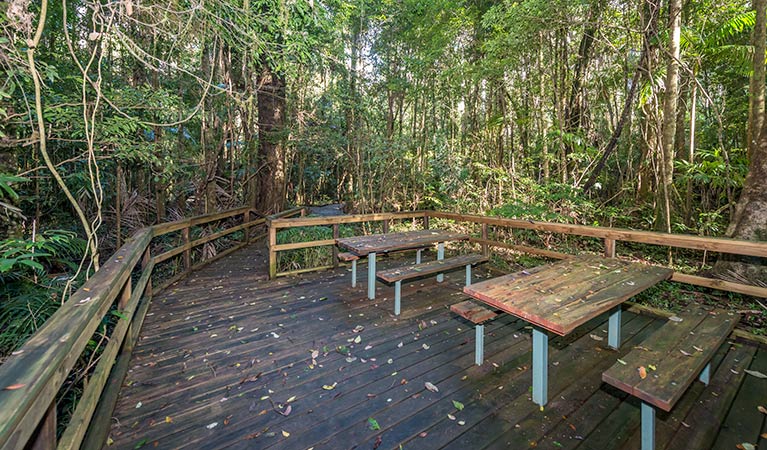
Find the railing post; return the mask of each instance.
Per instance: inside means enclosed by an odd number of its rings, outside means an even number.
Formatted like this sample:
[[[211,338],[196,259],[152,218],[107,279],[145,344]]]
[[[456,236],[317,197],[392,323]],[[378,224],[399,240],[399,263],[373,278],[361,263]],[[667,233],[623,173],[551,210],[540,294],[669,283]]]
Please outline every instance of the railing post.
[[[423,219],[424,221],[424,229],[429,229],[429,215],[427,211],[424,215]]]
[[[487,241],[488,239],[488,227],[487,223],[482,223],[481,232],[481,237],[483,241]],[[487,257],[489,253],[489,248],[487,244],[488,243],[482,243],[482,252],[483,256]]]
[[[183,261],[185,273],[191,271],[191,258],[190,235],[190,228],[191,227],[187,226],[181,230],[182,237],[185,248],[183,255]]]
[[[616,241],[613,239],[605,238],[604,241],[604,256],[610,258],[614,258],[616,255]]]
[[[151,253],[150,248],[148,245],[142,258],[142,271],[146,271],[151,261]],[[151,275],[146,285],[144,295],[148,298],[152,298],[152,286]]]
[[[383,232],[384,234],[389,233],[389,220],[387,219],[383,221]]]
[[[335,244],[334,246],[333,244],[332,249],[333,268],[338,268],[339,265],[338,260],[338,248]],[[340,235],[339,232],[339,224],[333,224],[332,229],[333,234],[333,238],[334,240],[338,239]]]
[[[57,423],[56,402],[54,401],[49,408],[47,412],[38,426],[33,442],[30,448],[32,450],[49,450],[56,449],[57,445]]]
[[[247,226],[243,229],[243,242],[244,244],[248,244],[250,239],[250,228],[251,227]],[[243,214],[243,224],[247,224],[251,221],[251,217],[250,210],[246,210]]]
[[[125,283],[121,292],[120,297],[118,301],[118,310],[123,311],[127,306],[129,300],[132,294],[132,288],[130,275]]]
[[[277,269],[277,254],[274,248],[277,244],[276,233],[277,229],[273,226],[271,221],[267,221],[269,234],[268,239],[268,249],[269,271],[269,279],[273,279],[276,277]]]

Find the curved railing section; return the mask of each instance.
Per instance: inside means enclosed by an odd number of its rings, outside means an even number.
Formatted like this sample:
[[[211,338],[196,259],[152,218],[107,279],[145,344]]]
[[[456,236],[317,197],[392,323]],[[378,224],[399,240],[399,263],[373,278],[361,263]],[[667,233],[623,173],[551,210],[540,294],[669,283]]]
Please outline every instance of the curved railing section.
[[[32,337],[0,366],[0,449],[45,448],[73,449],[102,447],[109,429],[109,419],[152,296],[152,275],[158,265],[174,258],[180,259],[179,270],[161,284],[160,289],[182,278],[191,271],[222,257],[260,238],[266,237],[265,228],[271,220],[304,213],[301,207],[272,216],[256,218],[252,209],[247,207],[153,226],[139,230],[102,265]],[[116,307],[119,319],[113,329],[63,434],[57,440],[56,396],[104,318]],[[211,257],[199,256],[195,264],[193,254],[196,248],[226,238],[228,248]],[[153,256],[151,250],[163,247],[155,244],[160,241],[167,246],[167,240],[178,241],[171,248]],[[207,230],[192,240],[192,229],[210,228],[215,225],[216,231]],[[174,233],[179,233],[180,239],[168,239]],[[239,233],[236,240],[232,240],[233,233]],[[264,228],[257,236],[258,227]]]

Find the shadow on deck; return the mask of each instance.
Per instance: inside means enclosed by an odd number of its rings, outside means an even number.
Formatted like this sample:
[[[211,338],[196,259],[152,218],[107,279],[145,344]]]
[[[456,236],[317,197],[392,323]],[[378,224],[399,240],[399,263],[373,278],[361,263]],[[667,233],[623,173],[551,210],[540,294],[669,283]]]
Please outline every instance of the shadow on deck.
[[[472,325],[448,311],[448,305],[462,301],[463,272],[452,272],[440,285],[432,278],[403,285],[402,316],[393,316],[393,288],[379,284],[377,301],[366,300],[366,279],[351,289],[349,273],[343,269],[266,281],[264,254],[250,246],[199,271],[154,298],[115,411],[109,448],[199,448],[318,449],[339,448],[381,449],[588,448],[639,448],[639,402],[601,382],[601,372],[662,325],[662,321],[643,315],[623,313],[623,346],[619,353],[606,348],[607,317],[583,325],[570,336],[550,340],[549,405],[542,411],[530,401],[531,335],[524,322],[505,316],[486,325],[485,365],[473,366],[474,335]],[[764,403],[765,381],[745,374],[745,368],[767,373],[767,349],[743,342],[727,342],[714,357],[711,386],[695,383],[669,414],[658,414],[657,448],[734,448],[740,442],[756,443],[767,424],[756,406]],[[424,389],[425,381],[438,386],[438,393]],[[395,262],[383,259],[382,268]],[[320,353],[312,362],[312,350]]]

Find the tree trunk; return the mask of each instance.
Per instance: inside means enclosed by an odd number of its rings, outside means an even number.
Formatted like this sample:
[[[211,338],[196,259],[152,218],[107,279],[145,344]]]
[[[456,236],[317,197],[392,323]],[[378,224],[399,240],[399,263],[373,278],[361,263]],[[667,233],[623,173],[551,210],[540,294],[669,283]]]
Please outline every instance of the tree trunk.
[[[258,196],[254,205],[257,211],[265,215],[279,212],[283,209],[285,198],[286,181],[284,136],[285,84],[284,77],[270,68],[266,59],[262,57],[262,65],[258,80],[258,125],[259,129],[258,146],[258,164],[263,168],[257,173]]]
[[[747,130],[747,141],[748,155],[752,158],[757,144],[758,133],[762,128],[765,111],[765,55],[767,44],[767,0],[753,0],[753,4],[756,14],[756,18],[752,41],[754,47],[753,62],[753,70],[750,78],[749,91],[749,114]]]
[[[676,131],[676,113],[679,96],[679,67],[681,24],[681,10],[682,4],[681,0],[670,0],[669,9],[669,26],[670,30],[669,57],[666,76],[663,112],[662,147],[662,156],[660,160],[660,169],[661,175],[660,194],[656,216],[659,220],[655,223],[662,225],[661,229],[667,232],[671,232],[671,190],[673,186],[674,142]]]
[[[767,128],[763,121],[761,134],[751,159],[748,175],[745,180],[739,200],[736,206],[734,217],[728,230],[728,236],[733,238],[756,241],[767,241],[767,185],[764,181],[767,177]],[[714,265],[713,273],[719,278],[761,286],[767,286],[767,258],[751,257],[739,257],[727,255]]]

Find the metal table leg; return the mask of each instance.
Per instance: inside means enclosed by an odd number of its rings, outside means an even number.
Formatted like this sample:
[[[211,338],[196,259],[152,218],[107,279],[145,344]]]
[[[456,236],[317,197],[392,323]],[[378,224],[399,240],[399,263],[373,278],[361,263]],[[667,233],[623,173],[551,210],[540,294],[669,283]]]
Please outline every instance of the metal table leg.
[[[548,355],[548,336],[545,330],[533,327],[533,373],[533,402],[543,407],[547,402],[547,395]]]
[[[655,438],[655,409],[652,405],[642,402],[641,407],[641,450],[654,450]]]
[[[444,242],[439,242],[438,245],[438,249],[437,260],[443,260],[444,258]],[[437,282],[442,282],[444,279],[444,275],[443,273],[439,273],[436,278]]]
[[[375,299],[376,268],[376,252],[372,252],[368,254],[368,299]]]
[[[609,347],[617,350],[620,346],[621,340],[621,307],[622,306],[618,305],[611,314],[609,318],[608,339],[608,343]]]

